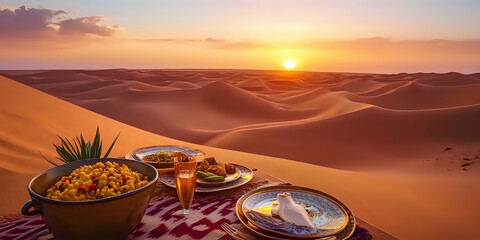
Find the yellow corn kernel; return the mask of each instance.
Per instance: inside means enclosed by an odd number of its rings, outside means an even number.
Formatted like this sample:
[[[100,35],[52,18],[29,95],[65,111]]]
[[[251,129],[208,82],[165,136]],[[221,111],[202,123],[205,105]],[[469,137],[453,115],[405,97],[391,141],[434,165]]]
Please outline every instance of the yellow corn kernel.
[[[90,179],[86,181],[85,184],[87,186],[93,185],[93,181],[89,178]]]
[[[107,185],[108,185],[108,184],[107,180],[100,180],[98,184],[98,187],[101,188]]]

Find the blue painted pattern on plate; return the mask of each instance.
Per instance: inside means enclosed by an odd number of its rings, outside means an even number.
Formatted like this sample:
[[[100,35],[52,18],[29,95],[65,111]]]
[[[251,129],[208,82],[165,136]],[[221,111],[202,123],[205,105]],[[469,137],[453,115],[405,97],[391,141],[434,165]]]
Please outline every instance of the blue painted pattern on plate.
[[[346,225],[348,221],[348,217],[344,210],[328,199],[316,194],[300,191],[288,191],[291,195],[294,201],[306,209],[310,216],[312,221],[317,228],[323,232],[336,231],[343,229]],[[271,208],[273,202],[277,200],[277,194],[284,192],[285,191],[269,191],[267,192],[262,192],[254,195],[246,199],[242,207],[244,212],[249,209],[267,214],[271,213],[267,211]]]

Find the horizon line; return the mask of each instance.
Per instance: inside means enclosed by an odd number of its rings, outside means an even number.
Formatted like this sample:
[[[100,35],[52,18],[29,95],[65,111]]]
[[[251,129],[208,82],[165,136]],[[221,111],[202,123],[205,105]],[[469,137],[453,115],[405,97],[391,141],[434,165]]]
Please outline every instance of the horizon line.
[[[116,68],[61,68],[55,69],[49,68],[27,69],[0,69],[0,72],[7,71],[96,71],[119,70],[145,70],[149,71],[156,70],[179,71],[271,71],[294,72],[319,73],[330,73],[353,74],[377,74],[381,75],[394,74],[398,75],[399,74],[449,74],[454,73],[458,74],[469,75],[480,74],[480,72],[468,72],[470,73],[456,71],[434,72],[393,72],[389,73],[383,72],[384,73],[376,72],[360,72],[338,71],[325,71],[303,70],[296,70],[274,69],[262,69],[240,68],[129,68],[120,67]]]

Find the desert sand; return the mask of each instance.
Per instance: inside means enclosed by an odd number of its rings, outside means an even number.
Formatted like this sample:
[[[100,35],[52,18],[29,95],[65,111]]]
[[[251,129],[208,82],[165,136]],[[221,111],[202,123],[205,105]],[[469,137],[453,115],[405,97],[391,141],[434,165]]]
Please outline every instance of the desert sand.
[[[318,189],[339,198],[359,217],[401,239],[473,239],[478,236],[477,217],[480,212],[480,124],[480,74],[465,75],[456,73],[438,74],[430,73],[382,75],[378,74],[331,73],[238,70],[120,70],[93,71],[0,71],[5,77],[0,77],[0,182],[1,186],[0,215],[16,214],[28,197],[26,186],[31,177],[52,166],[40,157],[39,150],[50,159],[56,158],[52,143],[58,143],[57,134],[70,138],[82,133],[90,137],[99,125],[105,142],[109,144],[120,131],[120,136],[111,156],[120,157],[132,149],[151,145],[174,144],[198,148],[221,159],[254,167],[293,184]]]

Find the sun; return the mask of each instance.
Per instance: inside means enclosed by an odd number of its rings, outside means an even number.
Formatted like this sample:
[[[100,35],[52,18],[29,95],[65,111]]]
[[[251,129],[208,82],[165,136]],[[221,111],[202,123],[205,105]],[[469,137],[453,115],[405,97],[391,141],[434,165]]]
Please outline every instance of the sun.
[[[284,64],[285,68],[289,69],[293,69],[295,67],[296,63],[292,61],[286,61]]]

